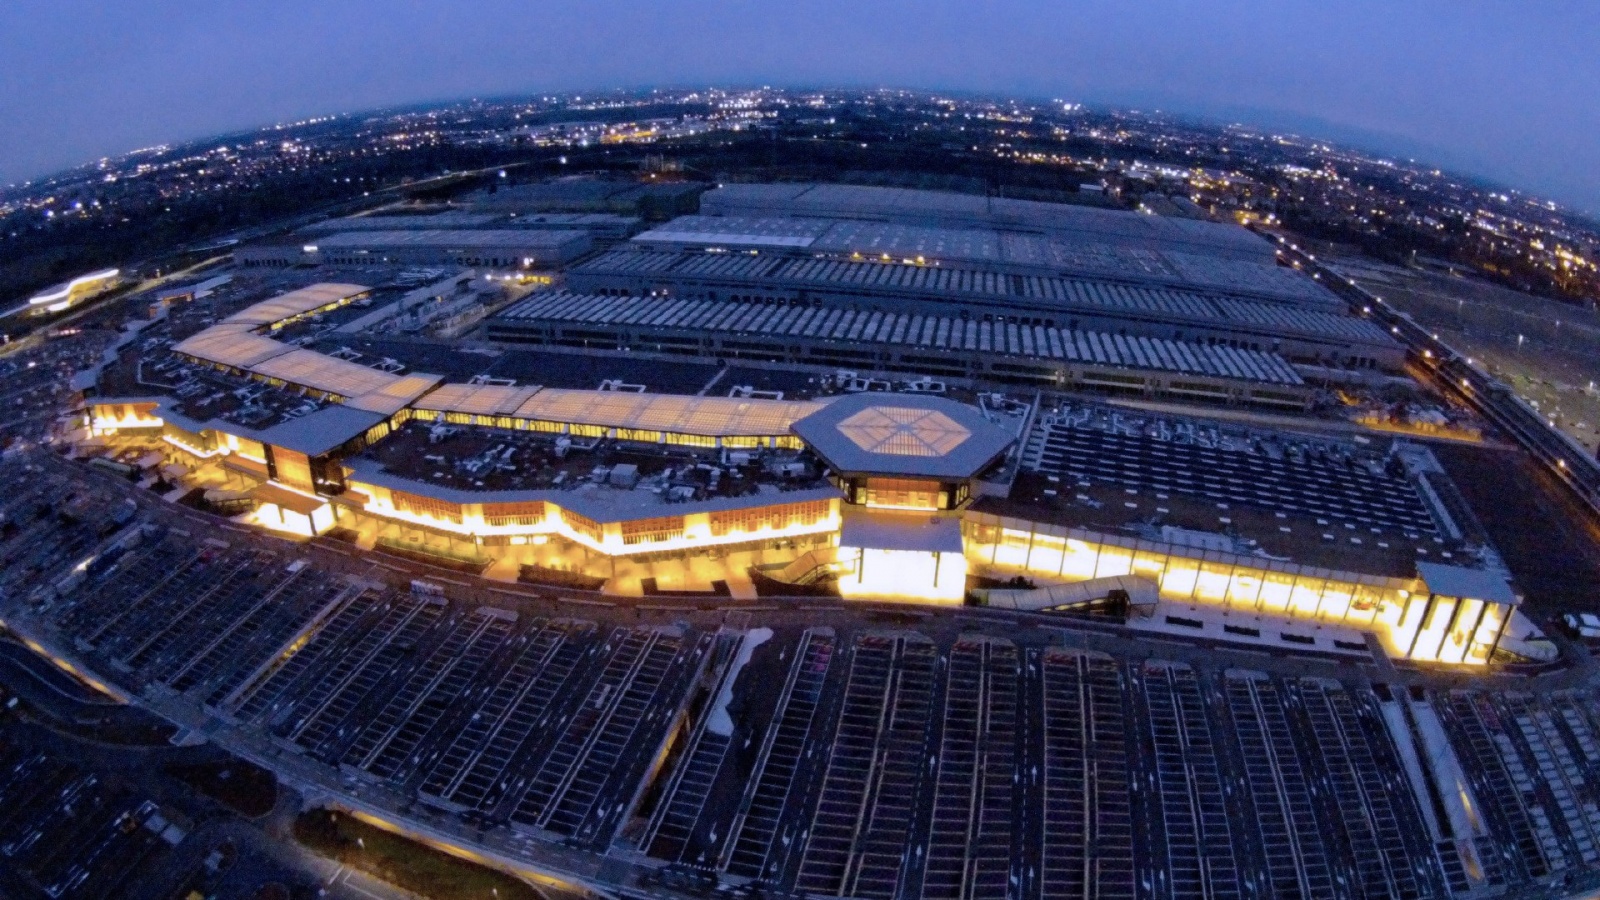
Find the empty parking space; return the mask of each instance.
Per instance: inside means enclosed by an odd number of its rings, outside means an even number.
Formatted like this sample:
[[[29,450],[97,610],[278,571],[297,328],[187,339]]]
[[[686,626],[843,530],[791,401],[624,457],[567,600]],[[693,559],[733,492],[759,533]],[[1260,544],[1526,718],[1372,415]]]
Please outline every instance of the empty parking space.
[[[590,685],[580,707],[556,726],[555,738],[532,773],[525,791],[515,800],[510,817],[514,824],[566,836],[603,837],[615,823],[631,793],[630,772],[635,780],[653,756],[652,749],[675,713],[691,658],[703,655],[707,647],[690,642],[680,630],[669,628],[637,628],[618,631],[601,651],[607,657],[599,677]],[[618,791],[630,794],[619,799]]]
[[[155,804],[47,753],[22,747],[0,736],[0,870],[3,881],[13,886],[27,885],[43,897],[111,897],[134,876],[143,862],[159,862],[182,833],[171,829]]]
[[[1447,726],[1453,726],[1473,759],[1478,775],[1473,786],[1498,803],[1491,823],[1501,826],[1504,844],[1515,850],[1517,862],[1531,872],[1577,864],[1592,865],[1600,832],[1600,804],[1595,795],[1595,739],[1592,700],[1580,701],[1565,695],[1538,700],[1520,695],[1453,694],[1443,699]]]
[[[1504,741],[1498,739],[1499,721],[1491,712],[1486,717],[1475,696],[1463,693],[1442,696],[1437,706],[1443,724],[1450,735],[1452,746],[1461,761],[1495,841],[1482,843],[1484,858],[1501,860],[1511,875],[1539,878],[1566,864],[1565,855],[1543,807],[1531,795],[1533,785],[1517,756],[1502,756]]]
[[[457,618],[433,648],[412,663],[409,672],[397,673],[391,682],[398,686],[373,716],[367,718],[343,755],[343,764],[380,778],[396,778],[418,762],[411,754],[440,721],[460,703],[478,674],[508,638],[515,623],[515,614],[485,607]]]
[[[471,714],[422,783],[423,798],[451,809],[487,811],[502,797],[514,772],[513,763],[526,758],[544,723],[549,722],[561,699],[569,694],[575,668],[593,646],[594,626],[589,623],[540,621],[522,640],[521,650],[496,681],[482,705]]]
[[[653,857],[704,865],[712,850],[694,833],[706,809],[735,737],[734,723],[722,699],[731,697],[736,661],[749,634],[741,631],[725,631],[716,635],[707,669],[708,677],[703,677],[688,705],[696,712],[691,721],[685,723],[686,736],[682,752],[674,753],[664,782],[663,797],[657,803],[641,843]]]
[[[911,831],[919,792],[923,786],[938,651],[932,642],[915,632],[862,636],[852,645],[849,677],[822,789],[796,882],[798,890],[842,896],[885,898],[894,897],[903,877],[908,855],[924,852],[911,846]]]
[[[1199,499],[1322,518],[1332,522],[1352,522],[1413,535],[1434,535],[1436,526],[1414,487],[1405,477],[1322,449],[1279,454],[1224,449],[1088,428],[1055,426],[1049,429],[1036,468],[1041,472],[1195,497]]]
[[[794,843],[794,832],[804,827],[795,820],[802,786],[817,760],[807,752],[812,732],[827,725],[817,720],[825,685],[838,642],[830,629],[810,629],[805,633],[779,697],[776,712],[762,740],[721,857],[721,866],[728,872],[745,877],[777,880],[784,872],[783,860]]]
[[[574,850],[644,854],[707,879],[754,883],[771,892],[870,898],[1062,898],[1444,897],[1511,889],[1600,861],[1600,699],[1586,689],[1551,693],[1391,691],[1354,678],[1338,681],[1229,669],[1196,656],[1179,663],[1068,648],[1057,631],[996,632],[940,619],[889,628],[880,615],[831,614],[830,626],[720,624],[696,610],[678,625],[639,625],[628,612],[593,607],[595,621],[548,617],[557,605],[537,602],[504,609],[335,575],[283,552],[155,528],[111,548],[105,526],[45,519],[39,529],[82,532],[49,552],[82,541],[94,559],[41,608],[90,667],[126,688],[209,709],[376,799],[415,801],[520,847],[556,840]],[[6,748],[0,734],[0,867],[95,896],[162,850],[142,801],[52,761]],[[1465,788],[1432,768],[1446,743],[1460,765]],[[81,816],[50,813],[65,798]]]
[[[1447,895],[1435,849],[1429,840],[1429,831],[1404,776],[1402,763],[1369,696],[1357,697],[1339,685],[1310,680],[1291,685],[1296,707],[1305,713],[1311,730],[1304,745],[1316,747],[1332,798],[1330,810],[1347,855],[1346,863],[1360,895],[1371,897],[1394,896],[1417,897]]]
[[[1226,898],[1241,897],[1240,869],[1232,820],[1238,813],[1224,786],[1210,712],[1198,674],[1186,665],[1154,663],[1143,667],[1134,678],[1134,696],[1143,713],[1142,727],[1145,746],[1143,762],[1155,775],[1146,799],[1152,808],[1146,844],[1148,859],[1143,862],[1156,896]]]
[[[172,535],[143,542],[102,567],[91,566],[86,578],[63,596],[62,625],[80,648],[94,650],[139,681],[162,683],[180,692],[195,691],[202,699],[230,693],[265,659],[279,652],[311,623],[347,598],[351,587],[341,579],[272,553],[227,550],[222,545],[204,544],[197,550],[183,536]]]
[[[331,615],[319,621],[292,646],[276,656],[266,660],[234,690],[212,694],[211,701],[225,713],[246,720],[260,720],[275,714],[298,698],[302,685],[308,690],[310,674],[342,654],[346,646],[365,634],[376,640],[378,636],[369,631],[378,624],[386,603],[377,591],[361,590],[345,602]]]
[[[1019,659],[1015,646],[1008,641],[968,636],[956,642],[950,653],[931,825],[922,895],[931,898],[981,898],[1005,896],[1012,875],[1018,723]]]
[[[364,636],[347,656],[343,656],[315,682],[278,731],[283,737],[305,749],[331,753],[356,723],[347,722],[352,713],[371,696],[387,697],[389,673],[417,648],[418,643],[445,615],[445,605],[430,598],[405,597],[395,602],[391,616],[386,616],[382,627]]]
[[[1343,880],[1336,889],[1323,837],[1324,822],[1319,821],[1313,787],[1295,751],[1286,706],[1277,685],[1269,679],[1248,673],[1230,673],[1226,680],[1226,698],[1240,749],[1247,787],[1264,852],[1269,890],[1276,897],[1328,898],[1345,893]]]

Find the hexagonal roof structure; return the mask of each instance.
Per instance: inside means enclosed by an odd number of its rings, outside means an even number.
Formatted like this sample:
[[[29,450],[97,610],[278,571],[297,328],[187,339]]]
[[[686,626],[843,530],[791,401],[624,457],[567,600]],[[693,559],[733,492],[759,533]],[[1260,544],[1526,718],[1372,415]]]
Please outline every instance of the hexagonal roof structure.
[[[988,466],[1014,442],[1014,435],[984,418],[976,408],[947,399],[922,395],[871,393],[838,398],[793,424],[792,431],[838,472],[950,479],[969,478]]]

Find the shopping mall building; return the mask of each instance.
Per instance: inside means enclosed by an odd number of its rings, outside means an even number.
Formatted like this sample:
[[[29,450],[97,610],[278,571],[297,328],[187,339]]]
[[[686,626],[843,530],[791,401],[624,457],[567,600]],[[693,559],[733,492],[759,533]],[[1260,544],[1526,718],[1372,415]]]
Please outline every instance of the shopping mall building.
[[[988,510],[982,498],[1005,495],[1020,433],[974,406],[932,395],[871,393],[802,401],[447,383],[438,375],[381,371],[274,339],[285,324],[356,300],[367,292],[360,286],[325,283],[256,304],[171,347],[184,364],[291,391],[316,403],[307,413],[256,427],[191,415],[173,396],[102,396],[94,386],[85,389],[84,449],[139,442],[159,451],[171,477],[206,486],[207,501],[263,527],[304,535],[357,535],[363,544],[483,568],[501,558],[604,579],[629,561],[675,560],[704,573],[751,566],[768,590],[816,593],[819,584],[835,584],[841,597],[953,604],[1019,576],[1038,589],[1010,605],[1041,609],[1057,606],[1051,586],[1141,584],[1165,610],[1204,608],[1254,622],[1268,620],[1372,633],[1390,656],[1429,662],[1483,664],[1501,644],[1518,599],[1501,575],[1472,568],[1422,564],[1412,577],[1366,574],[1070,527]]]

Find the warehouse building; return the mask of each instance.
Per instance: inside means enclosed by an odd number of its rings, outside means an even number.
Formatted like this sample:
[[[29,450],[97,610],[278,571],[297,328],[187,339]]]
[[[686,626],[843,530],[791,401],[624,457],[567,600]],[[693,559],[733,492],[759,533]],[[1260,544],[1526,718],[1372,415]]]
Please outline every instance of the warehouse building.
[[[661,251],[754,252],[771,255],[986,269],[1002,275],[1074,276],[1139,286],[1218,290],[1237,296],[1284,302],[1326,312],[1343,312],[1346,304],[1316,281],[1279,266],[1271,255],[1256,260],[1195,251],[1200,248],[1151,239],[1142,244],[1119,243],[1116,236],[1053,235],[987,226],[928,226],[855,219],[711,216],[685,216],[638,234],[632,245]]]
[[[747,253],[666,252],[619,248],[580,263],[569,272],[567,284],[574,292],[714,301],[762,301],[833,308],[946,315],[960,319],[1091,330],[1278,353],[1294,361],[1357,369],[1398,369],[1404,362],[1404,350],[1383,329],[1364,319],[1297,305],[1235,297],[1219,291],[1140,286],[1073,277],[1001,274],[988,267],[927,266],[914,263],[778,257]]]
[[[740,359],[889,371],[1065,388],[1069,387],[1292,408],[1306,408],[1313,395],[1292,366],[1277,354],[1228,346],[998,321],[900,312],[833,309],[775,302],[690,300],[673,298],[598,296],[559,292],[538,294],[520,301],[489,320],[486,333],[491,340],[512,345],[539,345],[736,360]]]
[[[1140,248],[1156,245],[1177,251],[1270,264],[1275,260],[1275,250],[1267,241],[1237,226],[1073,205],[901,188],[830,184],[768,184],[727,184],[702,194],[699,213],[706,216],[779,217],[802,219],[850,219],[925,226],[963,228],[988,227],[1055,236],[1073,241]]]
[[[517,213],[544,212],[607,213],[640,217],[656,221],[694,212],[698,206],[698,198],[708,185],[699,182],[614,180],[601,178],[567,177],[539,183],[497,186],[493,192],[483,191],[467,196],[462,203],[472,211]]]
[[[235,262],[243,266],[289,267],[293,266],[394,264],[401,265],[443,265],[525,269],[548,268],[565,264],[590,251],[594,237],[586,231],[562,229],[377,229],[339,232],[288,243],[275,243],[239,248],[234,255]]]
[[[329,219],[298,229],[301,234],[316,235],[344,232],[394,230],[472,230],[515,229],[579,231],[590,233],[597,241],[612,242],[626,239],[640,229],[641,219],[634,217],[603,213],[483,212],[464,210],[448,210],[440,212],[419,214],[378,214]]]
[[[1349,313],[1343,302],[1315,280],[1277,264],[1274,247],[1245,229],[1221,224],[1157,218],[1136,213],[920,191],[823,185],[731,185],[707,193],[701,215],[685,216],[637,235],[626,244],[583,261],[569,271],[567,286],[580,293],[720,302],[760,302],[879,313],[939,315],[968,321],[1102,333],[1277,354],[1291,362],[1338,369],[1395,371],[1404,365],[1404,350],[1383,328]]]

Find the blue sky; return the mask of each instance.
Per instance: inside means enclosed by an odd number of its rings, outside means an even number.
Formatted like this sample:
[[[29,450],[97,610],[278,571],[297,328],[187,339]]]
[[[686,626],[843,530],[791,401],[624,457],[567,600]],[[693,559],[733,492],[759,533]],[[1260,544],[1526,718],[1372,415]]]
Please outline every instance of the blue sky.
[[[988,3],[684,0],[569,0],[450,2],[430,0],[276,0],[269,2],[5,0],[0,18],[0,183],[18,180],[135,148],[314,115],[421,101],[599,87],[724,84],[879,85],[986,91],[1175,110],[1317,131],[1335,139],[1352,135],[1589,209],[1600,204],[1600,2],[1443,0],[1053,2],[997,0]]]

